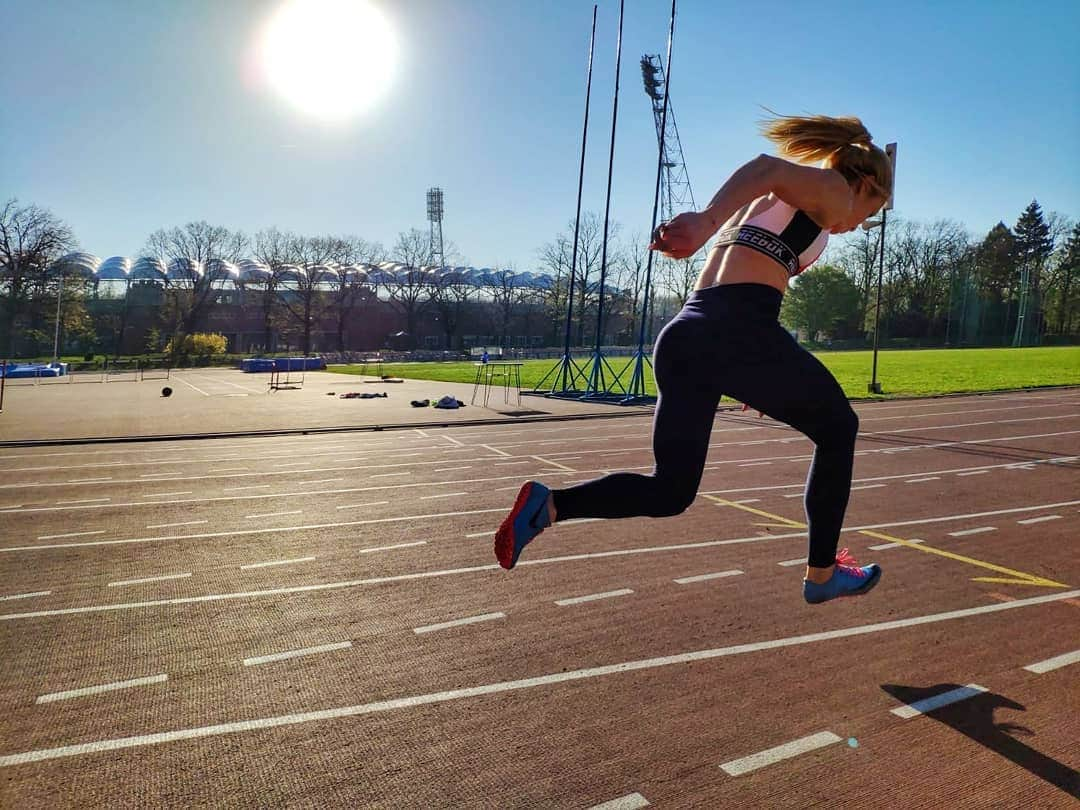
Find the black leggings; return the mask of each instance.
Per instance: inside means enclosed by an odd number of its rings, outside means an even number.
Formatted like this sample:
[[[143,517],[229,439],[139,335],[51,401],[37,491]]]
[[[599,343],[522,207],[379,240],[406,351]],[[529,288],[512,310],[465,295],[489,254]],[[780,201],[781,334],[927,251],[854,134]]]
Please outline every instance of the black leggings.
[[[666,517],[682,513],[695,499],[704,468],[716,409],[722,393],[796,429],[811,439],[816,446],[807,481],[804,502],[809,532],[809,566],[826,567],[833,564],[850,490],[858,418],[833,375],[777,322],[783,294],[771,287],[754,283],[713,286],[693,293],[680,313],[662,329],[656,340],[653,362],[659,395],[653,423],[654,472],[650,475],[617,473],[552,493],[558,520],[582,518]]]

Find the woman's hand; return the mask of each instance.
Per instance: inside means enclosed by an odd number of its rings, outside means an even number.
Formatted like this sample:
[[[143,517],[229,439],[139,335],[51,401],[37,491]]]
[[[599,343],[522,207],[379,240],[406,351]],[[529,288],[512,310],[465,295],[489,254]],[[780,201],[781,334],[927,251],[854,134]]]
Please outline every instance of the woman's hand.
[[[665,255],[675,259],[685,259],[693,255],[704,246],[714,231],[709,215],[697,212],[684,212],[673,218],[670,222],[659,225],[653,234],[649,249],[659,251]]]

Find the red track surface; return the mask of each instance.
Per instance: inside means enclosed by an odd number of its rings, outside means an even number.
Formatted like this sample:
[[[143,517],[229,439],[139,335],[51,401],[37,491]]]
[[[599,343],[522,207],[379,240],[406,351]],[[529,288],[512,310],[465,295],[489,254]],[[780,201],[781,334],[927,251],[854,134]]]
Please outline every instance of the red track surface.
[[[777,565],[805,554],[800,495],[812,446],[786,427],[754,416],[718,414],[701,497],[678,518],[558,524],[528,548],[514,572],[497,568],[490,537],[523,478],[536,477],[552,486],[652,464],[646,418],[432,431],[0,451],[0,598],[0,803],[6,807],[214,805],[586,807],[638,793],[655,806],[1073,806],[1079,788],[1075,739],[1080,739],[1080,662],[1037,673],[1023,668],[1080,648],[1080,390],[858,405],[862,423],[843,546],[884,568],[882,584],[865,597],[810,607],[801,600],[801,567]],[[838,742],[733,776],[720,766],[825,731]],[[987,692],[909,720],[890,710],[969,683]],[[55,693],[155,676],[154,682],[66,698]],[[334,648],[274,661],[250,659],[326,645]],[[741,573],[680,585],[675,579],[733,570]],[[418,633],[414,629],[474,617],[486,620]],[[623,591],[622,595],[563,605],[556,600]],[[871,551],[893,539],[923,543]]]

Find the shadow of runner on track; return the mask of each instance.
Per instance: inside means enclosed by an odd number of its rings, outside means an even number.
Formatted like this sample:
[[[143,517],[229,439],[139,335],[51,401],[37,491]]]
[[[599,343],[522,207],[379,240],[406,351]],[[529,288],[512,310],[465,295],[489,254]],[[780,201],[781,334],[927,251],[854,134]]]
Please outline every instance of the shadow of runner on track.
[[[1025,711],[1025,706],[999,694],[984,692],[970,698],[925,712],[925,716],[949,727],[1022,767],[1034,775],[1075,797],[1080,798],[1080,772],[1045,755],[1017,739],[1014,735],[1034,737],[1035,733],[1021,725],[1009,722],[995,722],[994,711],[998,708]],[[950,691],[963,688],[960,684],[947,683],[928,687],[915,687],[883,683],[882,689],[906,705]]]

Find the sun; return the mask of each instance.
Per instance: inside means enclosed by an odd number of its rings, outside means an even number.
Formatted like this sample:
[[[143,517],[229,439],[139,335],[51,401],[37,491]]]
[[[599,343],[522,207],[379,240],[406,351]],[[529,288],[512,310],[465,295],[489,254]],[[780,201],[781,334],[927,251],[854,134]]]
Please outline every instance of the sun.
[[[288,0],[269,19],[259,39],[258,58],[262,74],[268,86],[305,114],[325,121],[340,121],[352,118],[370,108],[388,88],[396,71],[397,47],[393,29],[377,8],[364,0]]]

